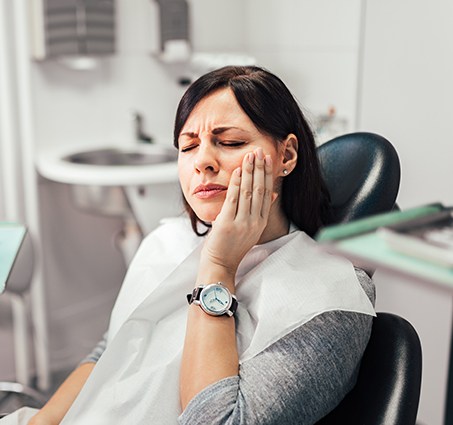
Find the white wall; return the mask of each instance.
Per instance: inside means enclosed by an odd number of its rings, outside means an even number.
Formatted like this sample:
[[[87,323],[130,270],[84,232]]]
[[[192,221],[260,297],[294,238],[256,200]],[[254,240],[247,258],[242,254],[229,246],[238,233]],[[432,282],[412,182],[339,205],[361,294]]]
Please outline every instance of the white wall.
[[[399,201],[403,207],[440,200],[448,204],[453,204],[453,168],[451,161],[453,154],[453,128],[451,121],[453,90],[453,24],[453,3],[447,0],[436,0],[431,2],[406,0],[395,2],[388,0],[369,0],[367,6],[366,41],[361,119],[360,127],[384,133],[395,144],[402,162],[402,181]]]
[[[330,106],[334,106],[339,117],[347,118],[349,125],[346,131],[355,127],[356,101],[361,0],[247,0],[247,21],[246,30],[247,43],[250,53],[256,57],[259,64],[268,68],[282,78],[302,105],[308,112],[308,116],[327,112]]]
[[[223,52],[243,52],[247,49],[246,36],[249,24],[248,17],[245,12],[247,1],[241,0],[188,0],[190,6],[191,20],[190,24],[193,49],[197,52],[210,52],[214,53]]]
[[[399,153],[402,169],[401,188],[398,201],[402,208],[438,201],[451,205],[453,200],[453,168],[451,164],[453,156],[453,128],[451,124],[453,89],[453,25],[453,2],[441,0],[429,2],[418,0],[403,0],[398,2],[387,0],[367,0],[363,79],[360,115],[360,128],[385,135],[391,140]],[[419,421],[424,424],[439,425],[443,423],[444,407],[451,325],[453,314],[451,293],[437,290],[434,286],[399,279],[386,275],[376,275],[378,309],[396,312],[407,318],[416,328],[422,340],[424,362],[422,396],[419,413]]]
[[[118,25],[117,52],[114,56],[99,60],[97,69],[87,71],[72,70],[54,60],[34,63],[33,82],[37,132],[36,136],[39,147],[67,144],[108,142],[131,143],[134,137],[131,114],[135,109],[144,115],[146,129],[159,143],[170,144],[172,123],[175,107],[182,90],[167,72],[166,68],[151,56],[157,36],[153,4],[150,0],[118,1],[117,19]]]

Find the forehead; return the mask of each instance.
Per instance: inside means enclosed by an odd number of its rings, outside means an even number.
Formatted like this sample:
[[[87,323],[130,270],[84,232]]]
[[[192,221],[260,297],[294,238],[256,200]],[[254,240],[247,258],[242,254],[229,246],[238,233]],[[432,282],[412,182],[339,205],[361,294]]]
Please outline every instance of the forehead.
[[[243,110],[237,101],[232,91],[228,88],[224,88],[216,91],[203,98],[194,108],[183,127],[182,131],[192,131],[201,130],[208,131],[213,128],[230,126],[242,128],[250,130],[257,130],[254,124]]]

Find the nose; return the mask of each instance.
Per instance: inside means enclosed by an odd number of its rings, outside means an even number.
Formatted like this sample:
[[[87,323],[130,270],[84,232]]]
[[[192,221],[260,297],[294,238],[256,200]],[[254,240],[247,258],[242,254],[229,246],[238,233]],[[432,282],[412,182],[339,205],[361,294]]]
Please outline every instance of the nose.
[[[211,143],[207,142],[201,142],[195,159],[194,164],[195,170],[199,173],[211,172],[215,173],[218,172],[219,168],[215,147]]]

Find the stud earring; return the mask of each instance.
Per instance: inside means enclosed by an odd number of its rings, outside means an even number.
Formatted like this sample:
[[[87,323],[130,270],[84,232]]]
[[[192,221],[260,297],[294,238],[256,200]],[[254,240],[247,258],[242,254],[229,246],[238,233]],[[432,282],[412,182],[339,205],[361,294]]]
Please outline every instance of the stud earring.
[[[287,169],[283,169],[283,173],[285,176],[288,175],[288,170]]]

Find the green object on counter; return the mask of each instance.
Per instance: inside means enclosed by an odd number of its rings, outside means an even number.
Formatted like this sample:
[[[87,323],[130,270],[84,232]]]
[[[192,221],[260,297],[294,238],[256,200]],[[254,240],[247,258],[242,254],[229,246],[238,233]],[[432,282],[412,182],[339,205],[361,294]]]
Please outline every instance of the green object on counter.
[[[358,265],[365,264],[399,273],[407,277],[414,278],[437,283],[450,289],[453,289],[453,269],[445,267],[407,255],[397,252],[390,248],[386,242],[378,232],[373,232],[338,241],[331,247],[334,252],[345,256]]]
[[[20,224],[11,222],[0,222],[0,295],[6,288],[6,284],[25,235],[26,233],[26,227]]]
[[[443,211],[452,210],[439,203],[412,208],[404,211],[395,211],[376,215],[342,224],[331,226],[321,229],[315,239],[323,245],[327,251],[346,257],[356,265],[365,269],[374,268],[381,268],[413,278],[436,283],[453,290],[453,269],[398,252],[391,248],[380,233],[375,231],[380,227],[389,226],[425,217]]]
[[[408,209],[404,211],[395,211],[374,215],[373,216],[355,220],[347,223],[328,226],[321,229],[315,237],[318,242],[334,241],[373,231],[380,227],[387,226],[401,222],[417,218],[443,210],[444,206],[438,203]]]

